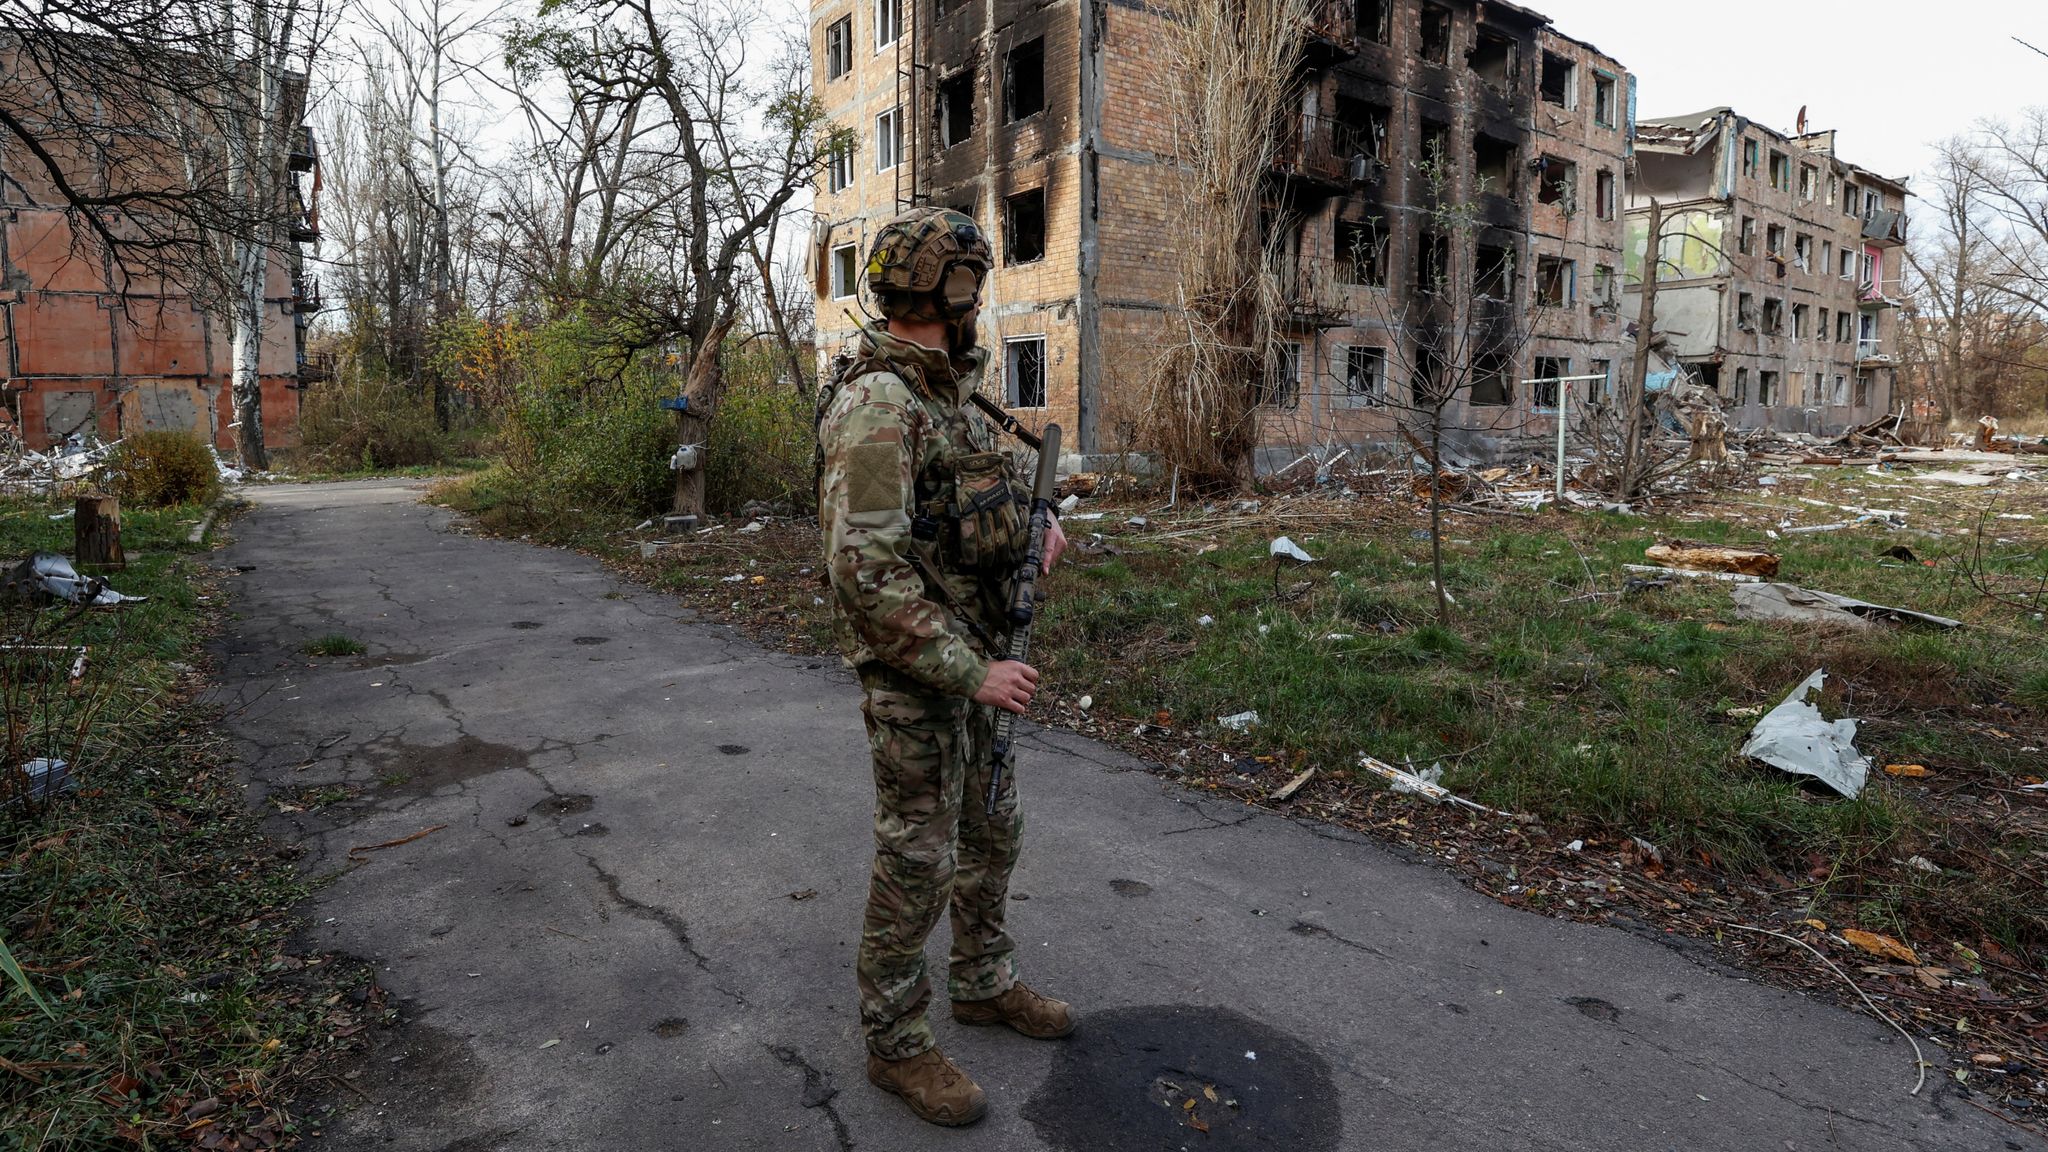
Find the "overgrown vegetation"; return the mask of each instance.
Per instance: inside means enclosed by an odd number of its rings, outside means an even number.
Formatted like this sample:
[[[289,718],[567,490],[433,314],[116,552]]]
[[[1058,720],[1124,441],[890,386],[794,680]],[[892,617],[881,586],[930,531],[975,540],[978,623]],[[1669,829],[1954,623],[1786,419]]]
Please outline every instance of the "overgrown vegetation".
[[[60,628],[69,608],[45,608],[32,621],[38,641],[91,646],[81,697],[62,683],[37,706],[62,714],[59,724],[32,724],[27,754],[67,758],[77,789],[47,801],[0,807],[0,934],[49,1013],[13,986],[0,981],[0,1148],[60,1149],[166,1147],[218,1131],[220,1147],[266,1147],[298,1130],[276,1099],[281,1078],[324,1043],[330,964],[289,955],[290,908],[307,890],[289,862],[258,834],[224,746],[193,697],[205,623],[203,570],[182,541],[195,507],[124,510],[123,531],[131,563],[112,582],[147,602],[82,614]],[[48,519],[54,503],[0,502],[0,557],[68,549],[69,524]],[[32,625],[28,608],[4,611],[10,637]]]
[[[217,461],[207,442],[196,433],[180,430],[149,430],[125,436],[108,461],[109,476],[116,493],[127,507],[159,508],[182,504],[208,502],[218,495],[221,487]]]

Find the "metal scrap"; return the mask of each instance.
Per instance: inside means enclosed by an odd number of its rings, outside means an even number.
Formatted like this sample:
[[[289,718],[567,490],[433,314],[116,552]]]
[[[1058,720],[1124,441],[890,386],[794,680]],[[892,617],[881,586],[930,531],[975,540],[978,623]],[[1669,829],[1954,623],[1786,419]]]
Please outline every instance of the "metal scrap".
[[[33,603],[45,603],[55,600],[78,605],[107,606],[144,601],[147,597],[129,596],[114,590],[98,577],[83,576],[76,572],[68,558],[52,553],[37,553],[13,568],[0,588],[0,601],[22,600]]]
[[[1869,628],[1876,621],[1923,624],[1942,629],[1961,628],[1962,621],[1911,610],[1881,605],[1783,583],[1741,584],[1731,589],[1738,616],[1750,620],[1843,625],[1858,628]]]
[[[1855,798],[1863,788],[1872,762],[1854,747],[1857,723],[1854,719],[1828,721],[1806,697],[1821,690],[1825,677],[1824,669],[1816,669],[1778,705],[1760,719],[1742,749],[1743,756],[1759,760],[1789,773],[1814,778],[1848,798]]]

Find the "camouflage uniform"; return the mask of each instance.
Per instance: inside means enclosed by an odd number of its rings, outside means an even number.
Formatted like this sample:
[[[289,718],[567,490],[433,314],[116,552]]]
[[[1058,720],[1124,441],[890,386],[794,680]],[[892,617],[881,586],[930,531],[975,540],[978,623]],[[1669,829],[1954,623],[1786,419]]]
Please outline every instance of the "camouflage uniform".
[[[980,348],[958,359],[867,326],[860,355],[821,410],[820,516],[840,647],[860,675],[876,785],[876,847],[858,966],[862,1021],[870,1052],[893,1061],[917,1056],[935,1043],[924,1013],[930,993],[923,944],[949,901],[953,936],[947,994],[960,1002],[994,998],[1016,983],[1014,945],[1004,930],[1005,903],[1022,831],[1012,772],[1006,771],[994,815],[985,811],[994,709],[968,699],[981,687],[994,646],[1005,642],[1007,590],[1023,551],[1024,507],[1008,458],[996,452],[993,431],[966,402],[980,381],[989,354]]]

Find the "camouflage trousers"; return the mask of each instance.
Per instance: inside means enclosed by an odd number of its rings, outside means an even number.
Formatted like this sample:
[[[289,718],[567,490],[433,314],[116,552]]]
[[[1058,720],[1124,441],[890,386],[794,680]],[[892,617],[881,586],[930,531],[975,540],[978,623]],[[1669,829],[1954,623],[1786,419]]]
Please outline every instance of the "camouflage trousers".
[[[876,789],[875,824],[876,849],[858,959],[858,978],[863,1028],[869,1050],[887,1059],[908,1059],[935,1043],[925,1012],[931,991],[924,946],[943,909],[950,908],[952,935],[947,991],[952,1000],[992,999],[1016,983],[1015,947],[1003,928],[1009,883],[1018,855],[1022,824],[1012,772],[1006,770],[995,815],[986,812],[994,709],[962,699],[938,696],[896,672],[869,665],[860,677],[867,692],[863,709],[871,748]]]

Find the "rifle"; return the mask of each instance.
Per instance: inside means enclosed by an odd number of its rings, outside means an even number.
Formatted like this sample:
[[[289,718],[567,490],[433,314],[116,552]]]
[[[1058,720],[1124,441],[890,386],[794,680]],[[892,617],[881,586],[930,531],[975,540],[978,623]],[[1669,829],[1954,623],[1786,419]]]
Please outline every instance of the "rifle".
[[[1049,424],[1043,429],[1031,507],[1027,549],[1016,578],[1015,592],[1008,614],[1012,629],[1008,653],[1002,658],[1023,663],[1029,655],[1031,625],[1035,614],[1037,581],[1042,571],[1045,542],[1053,520],[1054,491],[1061,431],[1057,424]],[[1005,765],[1011,751],[1011,735],[1017,714],[1001,709],[995,720],[993,742],[993,764],[986,802],[987,813],[994,814]]]

